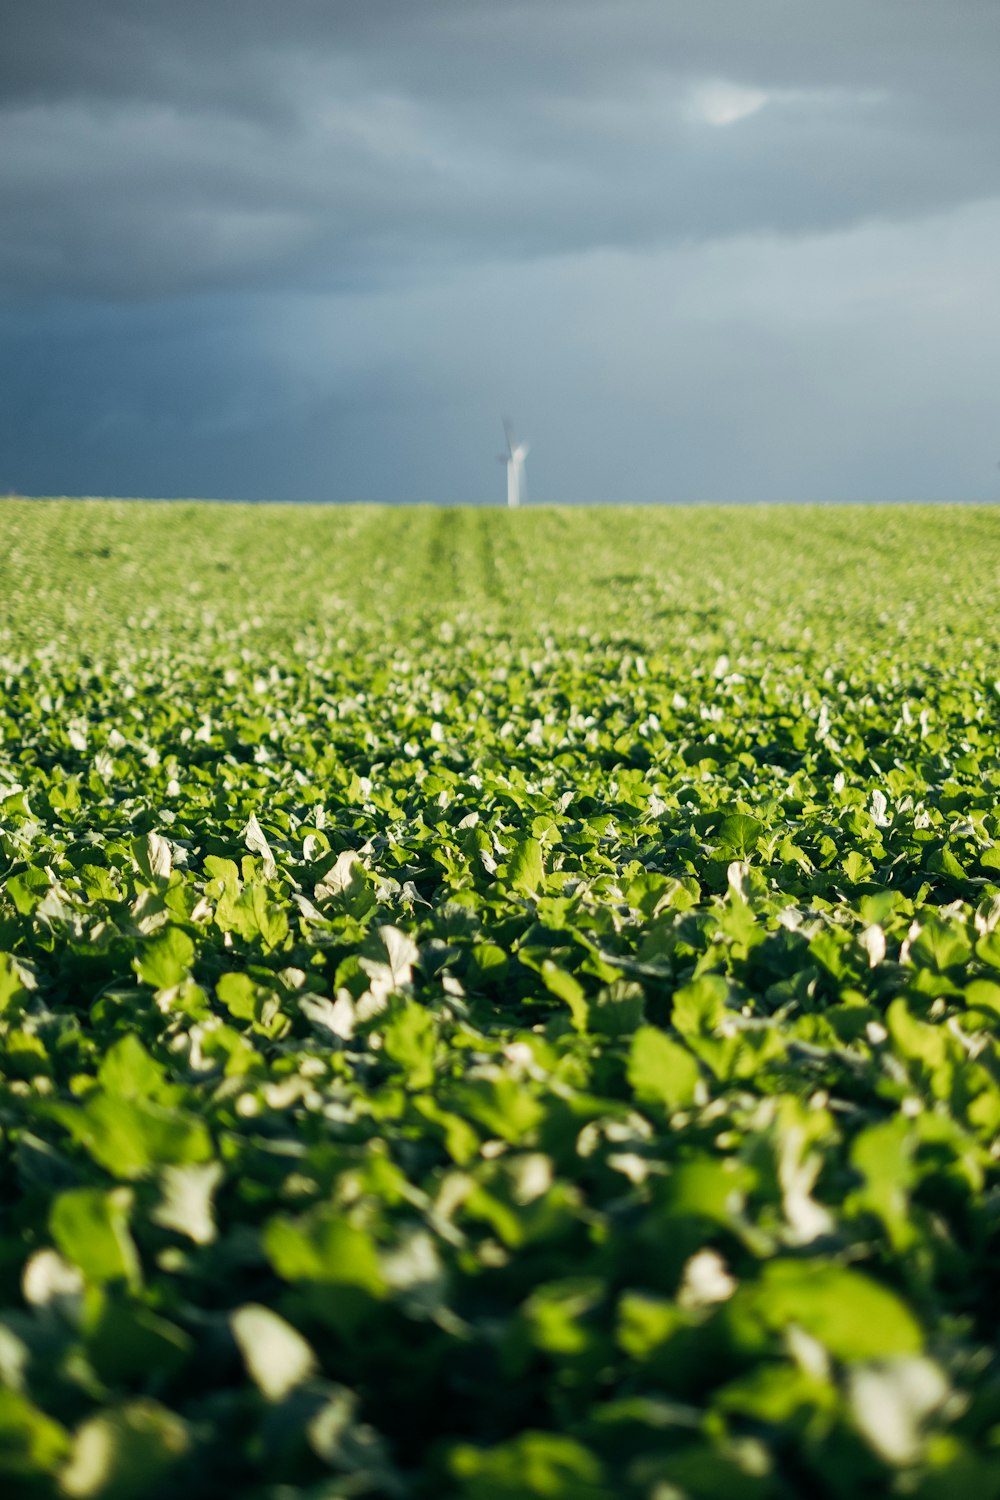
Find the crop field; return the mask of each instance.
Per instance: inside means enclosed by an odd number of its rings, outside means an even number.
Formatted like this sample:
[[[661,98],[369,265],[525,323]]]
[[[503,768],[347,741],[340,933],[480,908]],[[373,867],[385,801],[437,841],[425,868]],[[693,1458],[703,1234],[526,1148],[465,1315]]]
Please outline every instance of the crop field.
[[[451,510],[2,501],[0,509],[0,1490],[15,1500],[521,1500],[996,1500],[1000,1495],[1000,668],[1000,510],[981,507]]]

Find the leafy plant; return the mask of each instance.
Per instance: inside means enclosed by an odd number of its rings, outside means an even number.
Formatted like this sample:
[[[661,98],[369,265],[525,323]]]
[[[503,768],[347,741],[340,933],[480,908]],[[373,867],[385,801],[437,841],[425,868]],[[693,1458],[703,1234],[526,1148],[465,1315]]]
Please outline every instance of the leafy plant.
[[[991,632],[998,514],[987,508],[479,512],[3,502],[0,522],[0,1470],[7,1493],[46,1500],[562,1497],[566,1500],[852,1500],[859,1496],[1000,1496],[995,1346],[1000,1108],[1000,672]]]

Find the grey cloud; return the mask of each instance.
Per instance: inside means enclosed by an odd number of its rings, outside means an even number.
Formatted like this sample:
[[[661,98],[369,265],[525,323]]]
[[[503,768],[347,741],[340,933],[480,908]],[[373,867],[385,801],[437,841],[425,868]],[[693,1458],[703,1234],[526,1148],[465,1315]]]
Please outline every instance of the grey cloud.
[[[340,295],[319,292],[203,299],[182,308],[67,311],[0,321],[0,450],[8,467],[0,483],[39,492],[194,494],[254,498],[500,501],[499,412],[512,405],[519,431],[530,441],[529,494],[533,501],[989,499],[996,495],[996,382],[1000,311],[993,250],[1000,235],[1000,203],[909,225],[879,225],[791,241],[750,235],[703,247],[596,251],[556,260],[469,267],[448,280]]]
[[[988,498],[995,491],[999,326],[995,268],[1000,240],[1000,93],[995,86],[1000,7],[985,0],[448,0],[4,0],[0,31],[0,490],[325,499],[484,501],[502,497],[498,413],[509,408],[532,445],[528,490],[535,500]]]
[[[818,85],[849,82],[932,85],[948,94],[990,80],[997,22],[994,0],[846,0],[834,7],[821,0],[759,0],[753,7],[717,0],[567,0],[306,0],[235,0],[167,0],[136,6],[132,0],[6,0],[5,46],[0,54],[0,93],[48,98],[70,94],[148,98],[157,92],[226,102],[242,87],[260,96],[247,107],[262,108],[269,93],[280,93],[281,63],[295,57],[342,56],[370,83],[377,77],[439,96],[477,98],[491,76],[510,95],[585,87],[634,73],[637,59],[662,67],[751,73],[763,82]]]
[[[354,286],[397,280],[479,260],[560,255],[597,247],[720,237],[760,228],[800,234],[879,216],[905,217],[1000,192],[1000,99],[992,83],[1000,16],[993,3],[965,0],[948,7],[923,0],[734,6],[713,0],[697,7],[663,0],[546,0],[329,3],[251,0],[135,5],[122,0],[11,0],[0,62],[0,195],[9,229],[0,248],[0,290],[43,297],[52,290],[105,298],[138,298],[221,287]],[[722,129],[690,119],[691,89],[715,77],[774,94],[753,117]]]

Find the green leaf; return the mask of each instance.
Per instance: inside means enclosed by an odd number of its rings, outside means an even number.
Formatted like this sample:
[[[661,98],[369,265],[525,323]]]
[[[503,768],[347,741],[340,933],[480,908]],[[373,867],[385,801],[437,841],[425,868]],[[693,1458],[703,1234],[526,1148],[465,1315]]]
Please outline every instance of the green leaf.
[[[102,1059],[98,1072],[99,1081],[106,1092],[127,1099],[143,1099],[157,1096],[164,1089],[165,1075],[163,1067],[152,1058],[134,1032],[130,1032],[110,1046]]]
[[[612,1500],[613,1492],[605,1484],[602,1466],[590,1452],[575,1440],[557,1433],[528,1430],[490,1450],[463,1444],[452,1449],[449,1468],[459,1487],[459,1494],[469,1500],[524,1500],[530,1496],[549,1497],[553,1500]]]
[[[665,1214],[674,1221],[689,1219],[711,1221],[730,1229],[741,1210],[745,1193],[753,1181],[753,1173],[746,1165],[732,1158],[714,1159],[701,1153],[675,1165],[660,1191],[659,1195]]]
[[[639,1102],[657,1104],[669,1110],[690,1109],[698,1100],[701,1076],[698,1065],[693,1055],[658,1028],[643,1025],[634,1035],[630,1051],[627,1072],[629,1082]]]
[[[874,873],[874,865],[857,849],[852,849],[842,862],[842,864],[849,881],[853,884],[859,884],[869,880]]]
[[[67,1258],[78,1265],[88,1279],[99,1284],[121,1280],[133,1285],[139,1284],[140,1271],[138,1254],[129,1230],[129,1217],[133,1202],[131,1191],[121,1189],[105,1192],[95,1188],[77,1188],[61,1193],[56,1197],[49,1215],[49,1224],[54,1240]]]
[[[385,1053],[404,1070],[407,1076],[407,1086],[414,1090],[424,1089],[431,1083],[434,1073],[434,1059],[436,1047],[436,1030],[433,1017],[424,1007],[408,1001],[403,1007],[395,1012],[391,1020],[383,1029],[383,1044]]]
[[[590,1009],[584,988],[576,977],[560,967],[552,959],[544,959],[540,969],[541,977],[547,989],[568,1006],[574,1026],[580,1031],[587,1031]]]
[[[940,917],[930,916],[923,921],[918,932],[910,941],[910,958],[917,965],[930,967],[941,974],[966,964],[972,953],[972,943],[963,928],[956,921],[948,921]]]
[[[726,1307],[740,1330],[748,1329],[747,1317],[776,1336],[795,1323],[839,1360],[854,1361],[915,1354],[922,1350],[923,1337],[919,1323],[899,1297],[863,1273],[831,1263],[785,1260],[773,1260],[764,1265],[757,1283],[741,1289]]]
[[[473,945],[470,956],[473,972],[473,982],[480,982],[485,979],[493,980],[502,977],[509,967],[508,955],[497,944],[488,942]]]
[[[721,975],[710,974],[702,976],[677,990],[673,996],[671,1018],[678,1030],[687,1035],[711,1034],[726,1015],[729,985]]]
[[[544,869],[541,844],[535,838],[526,837],[517,840],[509,856],[507,871],[508,882],[515,889],[527,895],[534,895],[544,881]]]
[[[250,975],[240,972],[223,973],[216,982],[216,996],[233,1018],[250,1023],[252,1029],[266,1035],[279,1035],[288,1029],[289,1021],[284,1012],[282,997],[274,991],[255,981]]]
[[[376,1298],[385,1294],[385,1284],[374,1242],[366,1232],[353,1226],[333,1211],[320,1211],[305,1219],[297,1221],[281,1216],[269,1220],[264,1233],[264,1248],[276,1272],[287,1281],[307,1280],[356,1288]]]
[[[244,832],[244,840],[247,848],[252,852],[261,855],[264,880],[272,880],[277,875],[277,866],[267,839],[262,830],[255,814],[251,814]]]
[[[144,838],[135,839],[133,847],[134,857],[146,881],[155,886],[164,887],[169,880],[172,872],[173,859],[170,845],[167,840],[155,832],[151,832]]]
[[[997,927],[981,936],[976,943],[975,950],[977,957],[994,970],[1000,970],[1000,927]]]
[[[864,1180],[863,1187],[850,1196],[847,1205],[849,1211],[869,1211],[881,1218],[893,1244],[899,1249],[905,1249],[919,1238],[919,1233],[909,1214],[909,1190],[916,1181],[913,1159],[915,1142],[912,1124],[902,1115],[868,1127],[855,1136],[850,1153],[851,1164]]]
[[[133,959],[133,967],[140,980],[158,990],[171,988],[177,985],[189,974],[195,951],[194,943],[187,933],[176,927],[169,927],[150,941],[139,956]]]
[[[154,1103],[96,1092],[79,1111],[69,1106],[55,1106],[53,1111],[82,1143],[96,1161],[114,1175],[132,1180],[143,1176],[153,1167],[161,1164],[208,1161],[213,1150],[211,1137],[203,1121],[195,1116]]]
[[[597,1034],[613,1037],[631,1034],[645,1018],[645,992],[640,984],[626,980],[617,980],[601,988],[593,1004],[588,1006],[587,1017],[589,1029]]]
[[[0,953],[0,1014],[15,1012],[28,997],[28,992],[23,982],[22,972],[15,957],[6,953]]]
[[[216,982],[216,996],[234,1018],[251,1021],[256,1020],[260,1013],[260,989],[246,973],[231,972],[222,974]]]
[[[356,851],[348,849],[341,852],[326,873],[315,886],[314,895],[317,902],[339,901],[348,906],[366,892],[368,885],[367,871],[360,856]]]
[[[733,813],[724,817],[719,825],[718,836],[721,847],[743,860],[755,849],[759,837],[763,830],[763,825],[757,818],[741,813]]]
[[[641,1362],[647,1360],[680,1328],[686,1326],[688,1318],[676,1302],[643,1292],[627,1291],[621,1295],[618,1308],[617,1339],[620,1346],[630,1358]]]
[[[26,1486],[24,1493],[31,1494],[30,1481],[53,1474],[69,1449],[69,1438],[64,1428],[19,1392],[0,1386],[0,1473],[13,1487],[14,1495],[19,1493],[19,1481]]]

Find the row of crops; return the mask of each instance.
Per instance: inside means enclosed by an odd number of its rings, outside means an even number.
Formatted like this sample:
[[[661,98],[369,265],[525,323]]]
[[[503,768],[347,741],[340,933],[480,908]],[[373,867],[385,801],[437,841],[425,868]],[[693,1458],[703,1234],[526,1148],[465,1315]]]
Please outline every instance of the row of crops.
[[[1000,1192],[1000,672],[994,618],[1000,559],[1000,512],[968,507],[475,511],[3,502],[0,514],[0,1471],[5,1494],[49,1500],[335,1500],[757,1500],[1000,1497]]]

